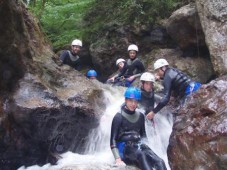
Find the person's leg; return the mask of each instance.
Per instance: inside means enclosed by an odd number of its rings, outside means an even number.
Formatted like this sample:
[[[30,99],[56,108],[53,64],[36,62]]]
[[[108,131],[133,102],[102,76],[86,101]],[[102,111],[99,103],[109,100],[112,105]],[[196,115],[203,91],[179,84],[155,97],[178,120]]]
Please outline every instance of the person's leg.
[[[167,169],[163,160],[159,157],[147,146],[143,144],[142,146],[141,144],[141,149],[137,151],[137,158],[139,162],[139,165],[142,170],[152,170],[154,168],[158,170],[167,170]]]

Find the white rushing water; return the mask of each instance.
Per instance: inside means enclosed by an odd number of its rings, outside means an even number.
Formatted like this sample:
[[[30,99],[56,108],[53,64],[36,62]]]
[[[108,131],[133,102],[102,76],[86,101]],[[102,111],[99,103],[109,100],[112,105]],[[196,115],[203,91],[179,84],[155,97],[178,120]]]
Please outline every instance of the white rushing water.
[[[99,126],[95,129],[91,130],[89,137],[89,141],[87,142],[87,146],[85,151],[86,155],[82,155],[70,152],[67,152],[61,155],[63,157],[57,163],[57,165],[53,165],[47,164],[41,167],[36,165],[28,167],[21,167],[17,170],[53,170],[60,169],[67,166],[97,164],[107,164],[114,165],[114,158],[110,149],[110,136],[111,126],[112,120],[115,114],[120,110],[120,106],[123,104],[124,100],[123,94],[125,89],[123,88],[109,87],[105,89],[106,105],[107,105],[106,109],[102,117],[101,117]],[[154,124],[150,121],[146,120],[146,130],[148,138],[149,143],[149,147],[160,157],[165,161],[166,166],[168,170],[170,170],[167,157],[167,149],[169,141],[169,137],[172,131],[173,118],[171,114],[164,110],[162,113],[156,115],[154,119]]]

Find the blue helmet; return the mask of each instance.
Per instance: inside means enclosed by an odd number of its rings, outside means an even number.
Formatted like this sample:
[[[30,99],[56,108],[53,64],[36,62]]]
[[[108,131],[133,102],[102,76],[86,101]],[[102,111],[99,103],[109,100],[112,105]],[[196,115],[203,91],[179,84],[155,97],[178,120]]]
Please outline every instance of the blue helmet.
[[[96,77],[97,76],[97,72],[94,70],[89,70],[87,73],[87,77],[93,77],[91,76]]]
[[[128,87],[125,92],[124,97],[128,99],[132,99],[139,100],[141,99],[141,92],[139,88],[133,87]]]

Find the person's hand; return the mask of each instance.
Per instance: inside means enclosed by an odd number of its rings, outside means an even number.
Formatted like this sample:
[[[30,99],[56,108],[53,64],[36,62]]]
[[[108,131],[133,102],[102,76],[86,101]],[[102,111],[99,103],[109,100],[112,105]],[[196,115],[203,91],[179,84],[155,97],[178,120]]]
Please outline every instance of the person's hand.
[[[154,118],[155,114],[152,110],[151,112],[149,112],[146,116],[146,118],[150,120]]]
[[[126,164],[120,159],[122,158],[117,158],[116,161],[116,165],[119,166],[126,166]]]
[[[107,80],[113,82],[114,82],[115,78],[116,77],[112,77]]]
[[[130,76],[130,77],[126,79],[131,82],[132,81],[136,78],[134,76]]]

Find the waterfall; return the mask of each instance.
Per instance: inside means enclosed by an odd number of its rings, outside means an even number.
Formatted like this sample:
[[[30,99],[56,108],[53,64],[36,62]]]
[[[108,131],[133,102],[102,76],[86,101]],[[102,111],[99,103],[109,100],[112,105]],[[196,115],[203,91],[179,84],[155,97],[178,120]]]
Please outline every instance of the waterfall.
[[[98,127],[90,131],[89,138],[87,142],[87,146],[84,155],[82,155],[70,152],[65,153],[60,156],[64,157],[58,161],[57,165],[52,166],[48,164],[41,167],[36,165],[26,168],[22,167],[17,170],[25,170],[23,169],[30,170],[55,170],[67,166],[79,165],[83,166],[84,164],[88,165],[88,164],[92,165],[97,164],[107,164],[114,165],[114,158],[111,151],[110,146],[110,138],[111,126],[112,120],[114,116],[119,110],[124,101],[124,97],[123,96],[125,88],[121,87],[114,87],[103,85],[104,93],[106,100],[106,109],[100,119],[100,123]],[[160,157],[164,160],[166,165],[167,169],[170,169],[168,162],[167,155],[167,149],[169,142],[169,137],[171,133],[173,121],[172,114],[167,112],[164,108],[161,113],[156,115],[154,119],[154,124],[151,120],[146,120],[146,125],[145,123],[146,131],[149,143],[148,144],[151,149]]]

